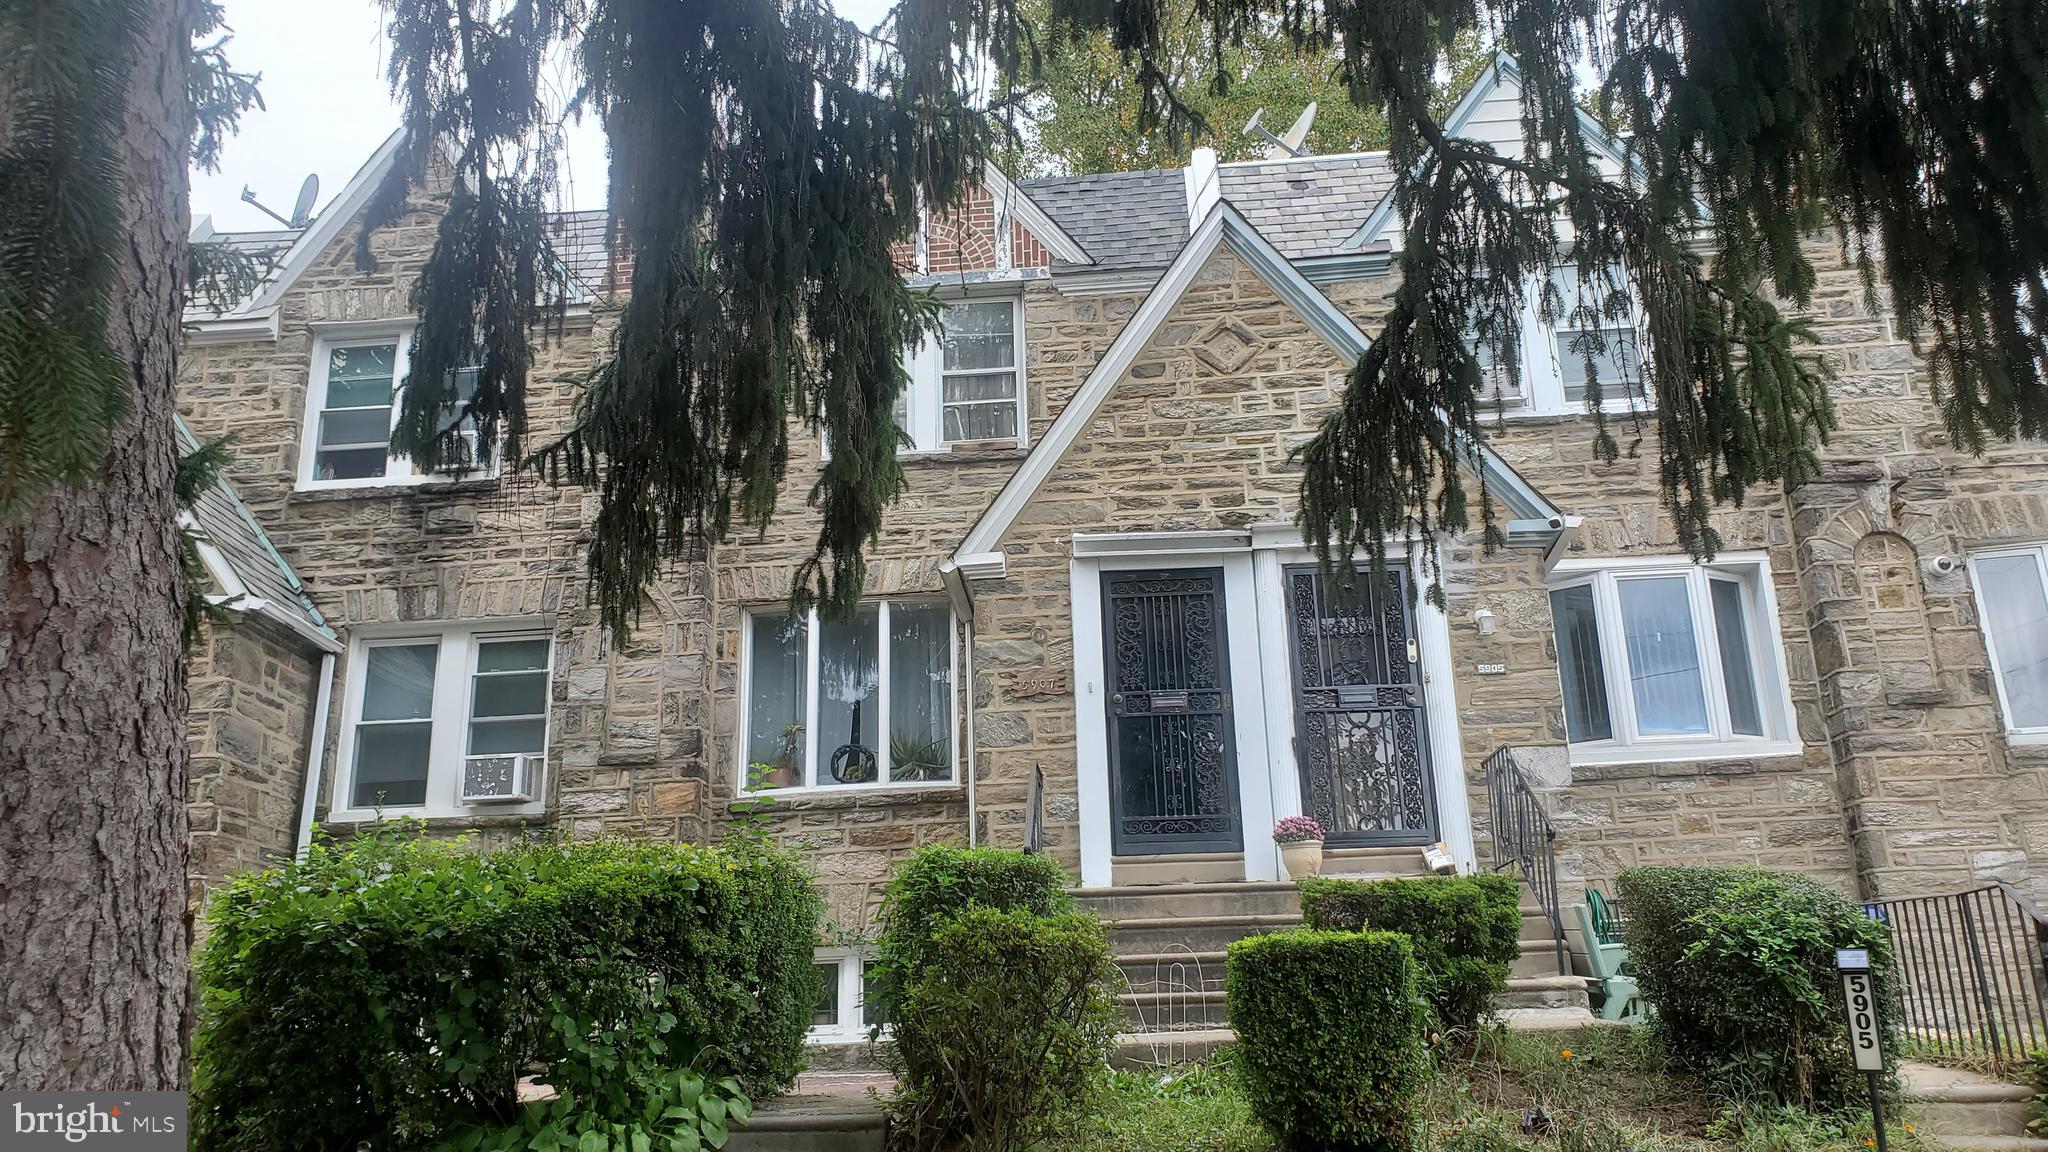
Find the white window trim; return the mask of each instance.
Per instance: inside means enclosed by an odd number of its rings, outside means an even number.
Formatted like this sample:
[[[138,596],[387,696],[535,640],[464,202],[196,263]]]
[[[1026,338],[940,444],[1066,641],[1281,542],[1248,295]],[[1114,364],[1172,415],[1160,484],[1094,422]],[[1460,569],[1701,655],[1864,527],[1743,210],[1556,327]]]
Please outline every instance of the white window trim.
[[[1543,320],[1540,305],[1545,279],[1532,277],[1524,284],[1519,332],[1519,373],[1523,395],[1519,403],[1499,402],[1499,414],[1506,421],[1543,419],[1564,415],[1587,415],[1588,409],[1583,401],[1572,401],[1565,396],[1564,367],[1556,347],[1556,337],[1562,329]],[[1609,415],[1651,411],[1654,405],[1645,380],[1637,380],[1623,395],[1604,397],[1599,409]],[[1636,339],[1647,363],[1647,344],[1638,319]],[[1480,399],[1481,416],[1492,414],[1496,404],[1492,399]]]
[[[959,788],[961,757],[960,708],[960,628],[948,602],[941,598],[895,597],[861,602],[879,605],[876,628],[878,637],[876,705],[885,731],[889,715],[890,675],[889,613],[891,604],[912,604],[946,608],[948,621],[949,707],[949,776],[937,781],[892,781],[888,738],[881,738],[876,748],[877,780],[871,783],[831,784],[806,783],[755,789],[748,787],[748,734],[750,730],[753,622],[757,616],[787,615],[779,605],[750,608],[741,615],[739,713],[733,751],[737,796],[742,799],[845,792],[871,793],[939,790]],[[804,771],[806,780],[815,780],[819,763],[816,715],[819,698],[819,613],[813,608],[806,619],[804,680]]]
[[[410,457],[393,456],[387,447],[385,472],[381,476],[343,479],[321,479],[316,476],[320,419],[326,403],[331,350],[395,342],[392,412],[392,426],[394,430],[403,404],[406,382],[410,372],[410,349],[417,322],[410,318],[399,320],[348,322],[316,326],[300,437],[297,490],[316,491],[415,486],[431,482],[451,482],[464,479],[488,479],[497,475],[499,460],[495,454],[490,468],[463,473],[416,472]]]
[[[1984,637],[2002,724],[2009,746],[2033,746],[2048,745],[2048,725],[2018,726],[2012,722],[2013,714],[1997,649],[1997,640],[1988,626],[1989,615],[1978,568],[1980,560],[2005,557],[2026,556],[2034,559],[2037,576],[2043,583],[2044,594],[2048,594],[2048,544],[2035,543],[1987,548],[1970,553],[1968,558],[1970,578],[1980,631]]]
[[[937,339],[924,340],[905,357],[904,364],[909,377],[905,398],[906,417],[914,446],[898,450],[898,459],[942,458],[950,455],[955,443],[985,443],[981,441],[948,441],[943,438],[943,376],[940,350]],[[1021,291],[944,296],[944,305],[1009,301],[1013,310],[1013,340],[1016,362],[1017,449],[1029,449],[1031,441],[1024,300]],[[830,443],[821,443],[821,458],[830,459]],[[1005,439],[985,442],[1005,445]]]
[[[1768,557],[1763,552],[1730,552],[1703,566],[1683,557],[1632,557],[1568,559],[1555,565],[1545,589],[1552,593],[1571,587],[1593,586],[1604,679],[1612,737],[1602,741],[1567,742],[1568,763],[1576,765],[1667,762],[1795,755],[1801,752]],[[1683,575],[1686,580],[1710,729],[1710,735],[1637,736],[1634,700],[1627,674],[1626,642],[1622,632],[1617,579]],[[1717,578],[1741,584],[1758,705],[1764,736],[1733,734],[1708,582]],[[1561,658],[1557,661],[1561,691],[1563,671]]]
[[[837,964],[838,1000],[839,1021],[833,1025],[814,1025],[807,1031],[806,1042],[814,1044],[848,1043],[865,1041],[868,1037],[864,976],[865,966],[873,960],[862,949],[850,947],[821,947],[814,951],[814,964]]]
[[[545,811],[546,772],[541,770],[528,781],[535,799],[524,803],[462,803],[458,795],[467,742],[471,686],[479,641],[540,638],[548,640],[548,719],[544,726],[540,764],[547,765],[551,741],[555,650],[550,626],[539,618],[366,627],[353,630],[349,641],[333,787],[330,797],[328,821],[341,822],[410,817],[472,817],[480,815],[539,815]],[[361,715],[369,648],[428,642],[438,644],[431,718],[432,730],[426,803],[416,806],[360,807],[353,805],[356,734]]]

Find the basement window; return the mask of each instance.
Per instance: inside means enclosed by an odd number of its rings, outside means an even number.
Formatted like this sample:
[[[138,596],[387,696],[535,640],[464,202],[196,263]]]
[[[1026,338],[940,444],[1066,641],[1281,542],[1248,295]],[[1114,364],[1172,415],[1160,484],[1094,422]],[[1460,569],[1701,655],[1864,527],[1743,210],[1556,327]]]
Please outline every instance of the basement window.
[[[1550,595],[1570,754],[1574,763],[1628,762],[1787,754],[1798,751],[1778,640],[1768,570],[1763,560],[1725,556],[1709,567],[1661,558],[1632,561],[1568,561],[1560,565]]]
[[[814,959],[821,991],[807,1039],[813,1043],[849,1043],[867,1039],[871,1029],[877,1025],[886,1026],[887,1021],[878,1010],[870,1008],[874,983],[874,963],[855,951],[843,948],[818,949]]]

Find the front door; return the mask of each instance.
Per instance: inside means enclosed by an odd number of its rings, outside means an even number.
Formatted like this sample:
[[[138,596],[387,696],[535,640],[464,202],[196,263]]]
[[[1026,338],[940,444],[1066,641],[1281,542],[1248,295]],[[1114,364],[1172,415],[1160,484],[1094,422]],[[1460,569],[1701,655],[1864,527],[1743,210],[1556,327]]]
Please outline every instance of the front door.
[[[1102,575],[1108,696],[1108,736],[1112,806],[1112,851],[1118,855],[1238,851],[1242,848],[1224,611],[1224,572],[1219,568],[1107,572]]]
[[[1305,565],[1285,569],[1296,721],[1295,752],[1301,776],[1303,809],[1324,827],[1326,843],[1359,846],[1428,844],[1437,840],[1437,818],[1424,712],[1422,671],[1402,572],[1390,572],[1383,583],[1364,578],[1354,597],[1332,596],[1318,567]]]

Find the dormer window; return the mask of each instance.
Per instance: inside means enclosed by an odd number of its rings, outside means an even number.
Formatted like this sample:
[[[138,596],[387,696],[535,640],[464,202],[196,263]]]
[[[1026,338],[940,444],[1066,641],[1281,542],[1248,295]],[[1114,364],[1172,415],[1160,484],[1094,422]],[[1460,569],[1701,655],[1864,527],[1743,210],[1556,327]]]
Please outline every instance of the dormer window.
[[[993,442],[1021,444],[1026,430],[1021,298],[1005,296],[954,301],[943,308],[943,333],[936,341],[927,341],[909,359],[910,386],[897,407],[897,420],[914,441],[914,451],[943,452],[958,444]]]

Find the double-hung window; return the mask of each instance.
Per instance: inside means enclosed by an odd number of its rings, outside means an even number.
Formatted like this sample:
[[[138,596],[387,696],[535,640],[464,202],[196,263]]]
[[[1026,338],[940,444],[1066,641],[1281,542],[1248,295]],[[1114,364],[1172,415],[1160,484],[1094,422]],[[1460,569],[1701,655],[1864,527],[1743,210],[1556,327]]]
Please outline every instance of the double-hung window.
[[[379,325],[360,327],[344,325],[316,338],[308,394],[299,479],[301,488],[341,488],[417,483],[432,477],[415,469],[409,459],[392,453],[391,442],[409,370],[410,328]],[[456,400],[448,416],[451,423],[460,421],[459,408],[474,394],[477,370],[465,369],[455,375]],[[476,459],[475,431],[464,423],[458,428],[470,460]]]
[[[956,780],[954,726],[956,649],[951,611],[942,601],[886,600],[860,604],[849,620],[791,617],[779,608],[751,612],[744,621],[741,788],[746,791],[788,788],[934,784]]]
[[[942,451],[956,443],[1023,440],[1026,431],[1021,298],[1008,296],[955,301],[946,305],[942,313],[943,333],[919,346],[908,362],[910,383],[896,410],[898,423],[911,438],[916,451]]]
[[[1599,561],[1565,561],[1549,591],[1571,758],[1585,763],[1791,753],[1797,750],[1767,568],[1760,557],[1723,556],[1710,566],[1661,559],[1617,565]]]
[[[1481,368],[1481,398],[1508,415],[1583,413],[1591,380],[1598,380],[1604,410],[1617,413],[1646,407],[1644,347],[1638,308],[1623,269],[1612,266],[1600,269],[1588,280],[1573,263],[1552,268],[1547,284],[1531,283],[1523,295],[1517,360],[1519,373],[1509,372],[1505,350],[1468,329],[1464,336]]]
[[[429,815],[494,810],[518,811],[538,804],[546,754],[551,644],[546,631],[495,624],[450,626],[354,640],[344,690],[343,726],[333,808],[351,815],[390,814]]]
[[[1980,551],[1971,557],[1972,576],[2009,741],[2015,744],[2048,744],[2048,545]]]

